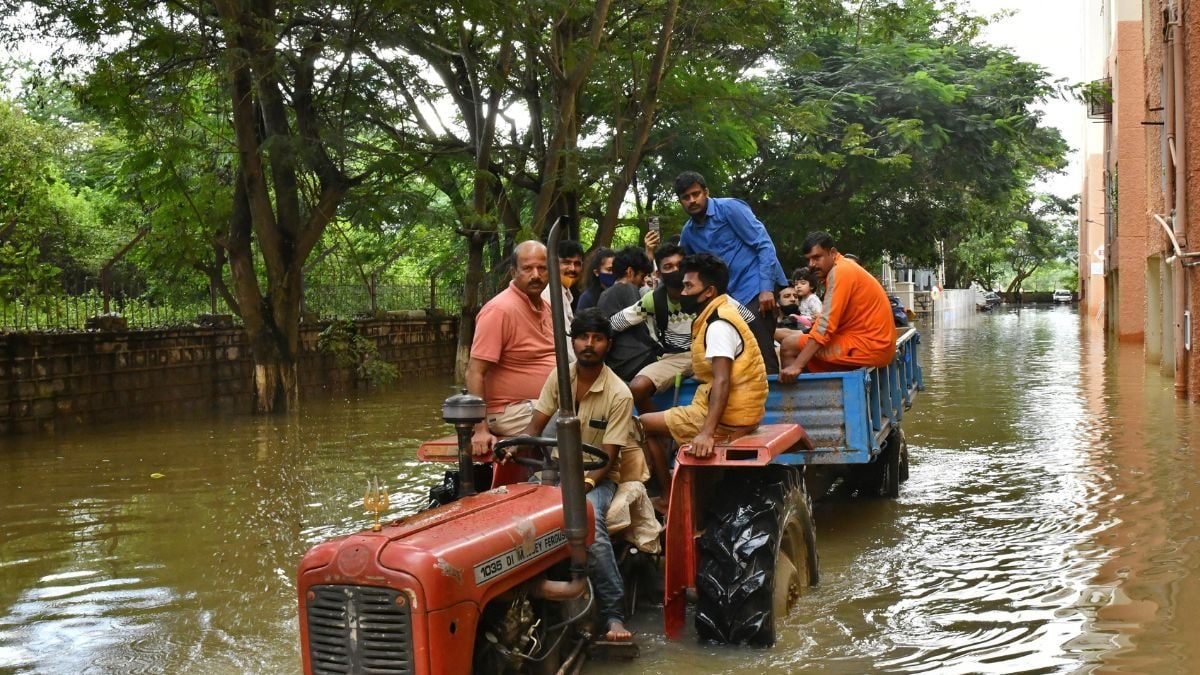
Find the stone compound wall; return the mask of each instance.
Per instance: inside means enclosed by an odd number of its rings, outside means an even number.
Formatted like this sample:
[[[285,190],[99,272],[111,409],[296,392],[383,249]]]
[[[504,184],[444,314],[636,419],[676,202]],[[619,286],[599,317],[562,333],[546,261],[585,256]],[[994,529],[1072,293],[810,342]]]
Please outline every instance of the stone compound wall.
[[[0,334],[0,435],[42,432],[98,422],[203,413],[215,410],[249,411],[252,405],[252,362],[245,334],[241,329],[194,328],[76,333]],[[452,374],[458,325],[453,319],[406,318],[359,321],[359,332],[375,340],[382,358],[398,366],[401,380]],[[316,351],[321,325],[301,329],[302,355],[299,367],[301,397],[313,397],[360,386],[353,369],[339,367],[332,356]]]

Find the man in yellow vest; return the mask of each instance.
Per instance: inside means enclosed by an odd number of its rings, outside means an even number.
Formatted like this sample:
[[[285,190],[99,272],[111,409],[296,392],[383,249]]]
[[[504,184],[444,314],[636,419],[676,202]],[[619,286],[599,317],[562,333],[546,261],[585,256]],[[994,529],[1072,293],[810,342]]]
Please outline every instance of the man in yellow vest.
[[[691,443],[689,452],[697,457],[708,457],[718,442],[727,442],[754,430],[763,419],[768,391],[765,362],[753,332],[739,311],[738,305],[726,293],[729,280],[729,268],[719,257],[709,254],[697,254],[685,258],[682,265],[684,284],[680,300],[682,311],[693,314],[691,355],[694,377],[701,382],[691,404],[641,416],[652,471],[665,499],[669,491],[670,479],[666,449],[666,434],[672,437],[681,445]]]

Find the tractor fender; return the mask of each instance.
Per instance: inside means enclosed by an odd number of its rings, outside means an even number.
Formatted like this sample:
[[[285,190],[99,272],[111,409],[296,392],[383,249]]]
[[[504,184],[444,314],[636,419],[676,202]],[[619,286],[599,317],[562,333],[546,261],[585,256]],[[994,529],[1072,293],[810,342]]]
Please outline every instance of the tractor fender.
[[[723,444],[716,445],[712,454],[704,458],[698,458],[690,454],[690,444],[682,445],[676,457],[676,463],[683,466],[704,467],[747,467],[764,466],[771,463],[780,454],[791,451],[811,451],[814,447],[806,432],[798,423],[760,425],[755,431]]]

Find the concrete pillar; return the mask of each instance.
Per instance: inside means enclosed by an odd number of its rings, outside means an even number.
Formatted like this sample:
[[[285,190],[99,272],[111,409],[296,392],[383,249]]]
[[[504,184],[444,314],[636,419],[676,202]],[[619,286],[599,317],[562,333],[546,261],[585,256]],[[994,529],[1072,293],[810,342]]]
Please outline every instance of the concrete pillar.
[[[1110,170],[1115,175],[1117,203],[1115,241],[1110,244],[1113,267],[1117,273],[1111,285],[1117,296],[1108,303],[1109,325],[1120,341],[1142,342],[1145,332],[1145,279],[1146,233],[1152,223],[1147,210],[1146,154],[1144,89],[1145,85],[1143,41],[1140,3],[1118,2],[1115,49],[1111,66],[1114,100]]]

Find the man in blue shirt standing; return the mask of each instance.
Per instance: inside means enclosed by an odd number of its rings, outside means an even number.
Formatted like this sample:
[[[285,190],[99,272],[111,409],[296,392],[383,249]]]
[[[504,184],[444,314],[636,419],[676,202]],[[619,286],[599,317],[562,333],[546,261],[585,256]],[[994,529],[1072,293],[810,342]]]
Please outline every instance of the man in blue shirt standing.
[[[710,198],[704,176],[694,171],[685,171],[675,179],[674,187],[681,206],[690,217],[683,229],[680,242],[686,254],[708,253],[718,256],[727,264],[730,272],[727,294],[755,313],[756,320],[749,324],[758,342],[768,373],[779,373],[779,364],[774,346],[775,314],[776,304],[774,295],[776,288],[788,285],[788,280],[777,258],[775,246],[764,226],[755,216],[747,204],[735,198]]]

